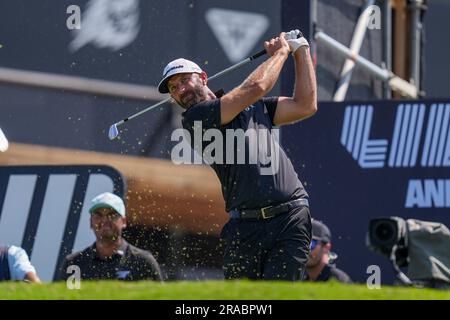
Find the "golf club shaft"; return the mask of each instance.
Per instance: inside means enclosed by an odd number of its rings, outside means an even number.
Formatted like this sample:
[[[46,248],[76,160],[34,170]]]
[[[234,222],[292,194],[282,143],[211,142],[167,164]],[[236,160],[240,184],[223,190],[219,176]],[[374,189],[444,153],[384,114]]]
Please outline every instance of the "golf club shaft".
[[[208,79],[212,80],[237,68],[265,54],[266,54],[266,50],[264,49],[236,64],[224,70],[217,73]],[[161,101],[156,104],[146,108],[116,123],[115,125],[118,126],[134,118],[163,104],[170,101],[171,99],[170,97],[166,99]]]
[[[208,78],[210,80],[212,80],[221,76],[233,70],[238,68],[255,59],[267,53],[265,49],[264,49],[259,52],[231,66],[223,70]]]
[[[171,98],[169,97],[157,103],[130,116],[116,123],[117,126],[123,124],[123,123],[132,119],[140,115],[157,107],[162,105],[171,100]]]

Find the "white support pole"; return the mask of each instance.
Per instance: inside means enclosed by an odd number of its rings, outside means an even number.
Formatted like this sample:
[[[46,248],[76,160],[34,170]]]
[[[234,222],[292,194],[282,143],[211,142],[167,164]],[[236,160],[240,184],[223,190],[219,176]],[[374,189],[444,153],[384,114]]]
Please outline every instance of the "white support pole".
[[[400,92],[403,96],[414,99],[418,98],[418,90],[415,86],[397,76],[390,71],[383,69],[366,59],[358,55],[356,55],[348,48],[324,33],[320,31],[315,34],[316,40],[346,58],[349,58],[362,68],[379,79],[388,83],[392,90]]]
[[[358,19],[350,46],[350,50],[354,55],[358,55],[360,51],[365,35],[371,12],[370,7],[374,4],[374,0],[368,0],[361,14]],[[340,79],[335,93],[332,101],[343,101],[345,98],[351,80],[352,72],[355,66],[355,62],[350,59],[346,59],[342,70],[340,75]]]
[[[0,83],[24,85],[59,90],[67,90],[84,93],[98,95],[102,95],[150,101],[161,100],[168,96],[159,93],[156,87],[110,81],[73,76],[54,74],[43,72],[22,70],[0,67]]]

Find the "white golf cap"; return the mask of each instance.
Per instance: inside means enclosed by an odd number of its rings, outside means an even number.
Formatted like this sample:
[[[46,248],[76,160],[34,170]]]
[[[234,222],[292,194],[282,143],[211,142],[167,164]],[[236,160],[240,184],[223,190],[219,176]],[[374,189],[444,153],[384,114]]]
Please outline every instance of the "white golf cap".
[[[181,73],[202,73],[203,70],[195,63],[189,60],[183,58],[179,58],[168,63],[163,72],[163,78],[159,84],[158,89],[160,93],[168,93],[169,91],[167,86],[167,82],[171,76]]]
[[[114,210],[120,215],[125,218],[125,206],[123,200],[118,196],[109,192],[105,192],[97,196],[93,199],[92,198],[91,206],[89,210],[90,213],[92,213],[96,210],[100,208],[110,208]]]

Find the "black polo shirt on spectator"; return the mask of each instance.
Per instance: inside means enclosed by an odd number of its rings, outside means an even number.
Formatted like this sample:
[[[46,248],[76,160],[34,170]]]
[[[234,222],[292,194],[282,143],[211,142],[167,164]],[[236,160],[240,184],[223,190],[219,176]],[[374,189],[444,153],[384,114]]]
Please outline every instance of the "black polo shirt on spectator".
[[[337,268],[336,267],[335,265],[331,264],[327,264],[319,275],[315,281],[320,282],[324,282],[328,281],[332,279],[335,279],[340,282],[345,283],[352,283],[352,282],[349,276],[343,271]],[[309,274],[305,273],[305,279],[306,281],[310,280],[308,275]]]
[[[133,246],[123,240],[119,249],[110,257],[103,258],[98,255],[95,242],[92,246],[80,251],[67,256],[61,269],[60,279],[65,280],[74,273],[67,273],[67,268],[72,265],[76,265],[80,268],[81,276],[81,280],[128,280],[132,281],[147,280],[153,280],[162,281],[162,275],[158,263],[151,253]]]
[[[299,198],[303,198],[308,196],[297,175],[291,162],[277,142],[275,146],[279,151],[278,170],[272,175],[264,175],[260,173],[265,166],[258,160],[256,164],[249,163],[249,150],[253,147],[249,145],[249,139],[245,139],[245,164],[236,164],[236,153],[234,157],[234,164],[226,164],[227,155],[226,151],[226,129],[245,131],[249,129],[254,130],[258,139],[261,137],[270,141],[274,139],[272,131],[274,125],[273,121],[279,97],[261,99],[243,110],[229,123],[222,126],[221,122],[220,99],[206,100],[194,105],[183,113],[182,125],[191,135],[191,145],[195,150],[194,131],[195,121],[201,121],[203,133],[209,129],[217,129],[221,131],[224,143],[223,156],[223,164],[210,163],[220,180],[227,211],[233,210],[254,209],[275,205]],[[202,141],[202,153],[210,142]],[[235,154],[238,147],[235,139],[234,144]]]

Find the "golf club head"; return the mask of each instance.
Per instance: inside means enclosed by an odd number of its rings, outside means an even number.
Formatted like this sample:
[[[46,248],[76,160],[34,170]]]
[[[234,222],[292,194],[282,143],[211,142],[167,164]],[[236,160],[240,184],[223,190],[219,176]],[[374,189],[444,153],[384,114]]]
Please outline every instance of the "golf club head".
[[[112,125],[111,126],[109,129],[108,136],[110,140],[113,140],[118,137],[119,133],[118,126],[117,128],[117,123]]]
[[[9,143],[6,137],[0,127],[0,152],[4,152],[7,151],[8,147],[9,147]]]

